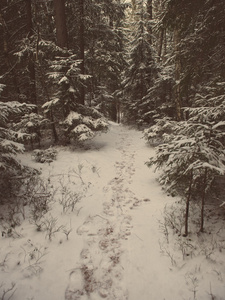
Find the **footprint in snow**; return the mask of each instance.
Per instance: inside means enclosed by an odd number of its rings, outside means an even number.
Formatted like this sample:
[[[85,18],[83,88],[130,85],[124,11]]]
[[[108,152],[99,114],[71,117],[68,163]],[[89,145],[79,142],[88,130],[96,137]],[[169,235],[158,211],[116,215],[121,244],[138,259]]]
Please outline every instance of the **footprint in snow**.
[[[73,270],[70,275],[70,281],[68,286],[65,292],[65,299],[68,300],[88,300],[88,298],[84,289],[84,282],[82,273],[79,267],[78,269]]]

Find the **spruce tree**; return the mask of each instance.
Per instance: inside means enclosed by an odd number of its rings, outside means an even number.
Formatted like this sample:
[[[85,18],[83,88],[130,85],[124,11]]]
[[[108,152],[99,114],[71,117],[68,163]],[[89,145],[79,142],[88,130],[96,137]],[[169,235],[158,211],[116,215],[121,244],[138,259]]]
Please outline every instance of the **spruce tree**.
[[[25,149],[23,143],[30,140],[33,137],[31,133],[24,132],[20,130],[12,129],[12,125],[16,125],[24,115],[29,113],[35,110],[35,106],[30,104],[30,105],[23,103],[24,104],[14,101],[9,102],[0,102],[0,172],[0,202],[5,200],[10,197],[10,195],[14,193],[15,189],[16,185],[20,180],[20,175],[26,176],[28,169],[23,166],[16,157],[18,153],[22,153]],[[15,181],[14,183],[15,187],[11,186],[14,179]]]
[[[152,87],[157,70],[155,63],[155,57],[154,50],[152,46],[152,37],[151,22],[152,17],[151,6],[147,6],[148,11],[143,0],[133,3],[133,24],[129,25],[132,30],[132,39],[128,49],[128,67],[124,75],[124,79],[123,86],[127,100],[124,103],[125,110],[126,112],[124,116],[127,122],[133,122],[137,124],[143,124],[149,122],[149,118],[148,113],[152,108],[148,101],[146,103],[145,98],[149,89]]]
[[[158,113],[155,118],[155,125],[145,131],[145,136],[150,140],[154,139],[161,144],[157,149],[157,156],[151,159],[149,165],[154,165],[164,169],[159,181],[172,193],[181,193],[186,199],[185,236],[188,234],[188,227],[189,205],[193,199],[199,203],[201,208],[200,217],[200,231],[204,231],[204,212],[207,196],[218,174],[224,175],[225,156],[224,149],[224,70],[224,54],[222,50],[224,43],[223,35],[224,29],[224,22],[222,24],[224,1],[175,1],[166,1],[162,14],[161,26],[171,32],[173,47],[167,53],[168,60],[161,63],[161,71],[162,77],[157,79],[158,85],[149,90],[149,96],[156,100]],[[156,89],[168,81],[169,92],[162,97],[162,88]],[[163,109],[166,105],[167,109]]]

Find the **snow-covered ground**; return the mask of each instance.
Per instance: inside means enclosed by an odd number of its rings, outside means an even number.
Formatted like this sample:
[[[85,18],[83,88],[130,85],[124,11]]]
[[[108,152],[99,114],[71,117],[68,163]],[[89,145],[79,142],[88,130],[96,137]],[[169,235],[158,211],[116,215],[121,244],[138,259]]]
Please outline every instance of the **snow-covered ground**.
[[[154,149],[147,146],[142,138],[142,133],[111,122],[109,132],[97,137],[88,143],[85,150],[59,147],[57,160],[49,164],[36,163],[29,152],[19,157],[23,163],[42,170],[42,176],[48,184],[47,189],[55,195],[48,204],[49,210],[42,218],[39,224],[27,216],[22,224],[16,228],[11,237],[5,235],[1,236],[0,259],[0,299],[8,299],[14,293],[11,299],[28,300],[96,300],[100,299],[115,300],[150,300],[225,299],[225,242],[224,225],[220,223],[216,234],[193,234],[186,238],[174,234],[166,224],[163,213],[165,206],[169,207],[179,200],[166,195],[156,181],[157,175],[144,164],[154,153]],[[40,224],[42,231],[36,230]],[[4,290],[8,292],[3,296]]]

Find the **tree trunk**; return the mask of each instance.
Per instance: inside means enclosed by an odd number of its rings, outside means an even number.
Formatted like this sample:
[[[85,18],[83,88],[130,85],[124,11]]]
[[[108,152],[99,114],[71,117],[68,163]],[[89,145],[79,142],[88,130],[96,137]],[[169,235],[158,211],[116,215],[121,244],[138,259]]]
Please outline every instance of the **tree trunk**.
[[[12,65],[10,61],[9,53],[9,49],[7,37],[9,37],[9,32],[8,32],[6,24],[3,16],[2,11],[1,2],[0,5],[0,24],[2,24],[3,32],[3,51],[6,64],[7,67],[9,71],[7,72],[12,72],[13,85],[18,96],[18,100],[19,98],[20,91],[17,83],[17,79],[14,71],[14,67],[12,67]]]
[[[121,121],[121,117],[120,102],[118,101],[117,100],[116,107],[117,121],[116,119],[117,123],[119,123],[120,125]]]
[[[161,59],[162,51],[164,36],[164,28],[161,28],[159,38],[158,54],[158,60],[160,63]]]
[[[32,11],[31,0],[26,0],[26,5],[27,21],[27,29],[28,37],[30,38],[33,34],[33,30],[32,15]]]
[[[62,48],[68,48],[68,38],[66,22],[65,5],[65,0],[55,0],[53,1],[54,5],[55,15],[56,33],[57,45]]]
[[[36,82],[35,65],[34,56],[32,52],[29,54],[28,61],[28,68],[30,81],[29,85],[30,89],[29,90],[29,94],[30,102],[33,104],[37,105],[36,88]],[[26,4],[27,22],[27,30],[28,38],[31,39],[34,33],[33,29],[32,18],[32,11],[31,0],[26,0]],[[37,108],[36,106],[36,111],[37,113]]]
[[[81,66],[80,64],[81,74],[84,75],[85,73],[85,54],[84,29],[84,0],[80,0],[79,7],[79,16],[80,26],[79,30],[80,42],[80,52]],[[83,105],[85,104],[85,87],[83,82],[81,82],[80,95],[79,103]]]
[[[54,139],[54,142],[57,143],[59,139],[58,140],[58,135],[56,130],[54,118],[52,110],[50,110],[50,114],[51,126]]]
[[[164,28],[164,40],[163,47],[164,45],[163,49],[164,47],[163,56],[163,61],[165,61],[167,52],[167,39],[166,28]]]
[[[201,209],[201,219],[200,232],[204,232],[204,213],[205,203],[206,191],[207,175],[207,169],[205,169],[204,177],[203,186],[202,198]]]
[[[189,187],[188,194],[186,200],[186,206],[185,221],[185,231],[184,235],[185,237],[188,236],[188,226],[189,212],[190,202],[192,189],[193,177],[193,171],[191,171]]]
[[[147,26],[149,37],[149,44],[152,45],[152,26],[151,22],[153,18],[152,7],[152,0],[148,0],[146,6],[146,8],[148,16],[148,28]]]
[[[132,6],[132,12],[133,18],[135,18],[136,12],[137,7],[136,0],[131,0]]]
[[[174,97],[175,106],[176,112],[176,117],[177,121],[181,121],[181,87],[180,82],[181,70],[180,53],[179,49],[180,37],[180,33],[178,29],[175,29],[174,34],[174,38],[175,56],[175,78]]]

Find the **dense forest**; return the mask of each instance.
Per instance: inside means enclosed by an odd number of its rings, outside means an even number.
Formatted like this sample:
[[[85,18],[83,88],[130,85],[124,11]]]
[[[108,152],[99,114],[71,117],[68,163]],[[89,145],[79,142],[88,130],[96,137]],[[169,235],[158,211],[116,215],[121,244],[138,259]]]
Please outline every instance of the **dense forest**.
[[[13,178],[18,180],[25,171],[15,157],[25,146],[36,147],[47,140],[52,144],[62,144],[79,143],[94,137],[96,133],[107,130],[107,119],[133,125],[143,130],[147,141],[158,146],[156,156],[146,163],[163,169],[160,181],[171,194],[179,192],[186,198],[186,216],[188,216],[190,199],[199,199],[202,208],[201,231],[204,227],[204,210],[205,200],[216,178],[224,174],[225,152],[225,27],[224,17],[225,13],[224,0],[135,0],[130,1],[118,0],[81,0],[77,1],[55,0],[1,0],[0,5],[0,149],[0,174],[1,198],[9,191]],[[185,235],[188,235],[188,224],[186,219]]]

